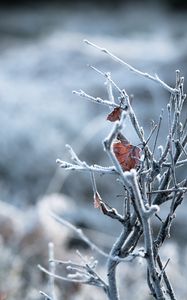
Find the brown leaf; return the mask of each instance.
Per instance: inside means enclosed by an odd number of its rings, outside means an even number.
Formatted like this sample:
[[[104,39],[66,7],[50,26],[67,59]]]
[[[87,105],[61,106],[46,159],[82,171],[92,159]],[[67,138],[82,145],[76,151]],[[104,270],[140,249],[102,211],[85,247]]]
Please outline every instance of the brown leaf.
[[[98,192],[97,192],[95,193],[94,194],[94,208],[100,208],[101,206],[102,199]]]
[[[113,143],[113,150],[115,155],[123,170],[124,171],[129,171],[134,168],[137,168],[139,165],[140,154],[141,150],[139,147],[131,145],[126,139],[125,137],[121,136],[121,139],[118,135],[118,141]]]
[[[110,122],[115,122],[116,120],[120,120],[120,118],[122,110],[119,106],[118,108],[114,108],[114,110],[107,116],[107,120],[112,121]]]
[[[102,209],[103,214],[107,214],[108,212],[108,210],[106,204],[103,202],[101,202],[100,205],[101,211]]]

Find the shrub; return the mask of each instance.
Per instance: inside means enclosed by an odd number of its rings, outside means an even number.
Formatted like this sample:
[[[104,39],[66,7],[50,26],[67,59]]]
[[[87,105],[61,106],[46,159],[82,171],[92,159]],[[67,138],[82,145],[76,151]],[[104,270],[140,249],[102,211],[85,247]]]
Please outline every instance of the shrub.
[[[72,148],[67,144],[73,163],[57,160],[61,168],[68,170],[87,172],[91,179],[93,190],[94,207],[99,210],[105,215],[121,224],[121,230],[109,254],[94,244],[82,231],[53,213],[51,214],[56,220],[72,229],[93,249],[108,259],[106,280],[101,278],[96,269],[97,261],[92,259],[88,261],[79,253],[83,263],[81,264],[71,261],[59,261],[54,259],[53,247],[50,243],[49,270],[39,266],[39,268],[50,276],[51,295],[41,292],[45,298],[55,300],[54,283],[54,278],[96,286],[102,289],[110,300],[119,300],[118,285],[116,281],[116,269],[119,264],[134,260],[139,257],[146,262],[147,272],[146,281],[153,298],[161,300],[168,299],[177,299],[166,270],[169,259],[164,266],[160,253],[160,248],[170,235],[170,231],[176,210],[183,200],[187,187],[187,178],[179,180],[176,170],[187,163],[185,146],[187,142],[187,135],[186,128],[187,122],[182,113],[183,106],[186,96],[183,91],[184,79],[177,69],[175,88],[171,87],[161,80],[157,75],[153,76],[138,70],[117,57],[107,50],[99,47],[88,41],[84,42],[100,50],[117,62],[121,64],[133,72],[158,84],[168,92],[169,100],[167,105],[168,133],[165,145],[157,147],[164,112],[162,108],[158,123],[153,123],[149,136],[145,138],[144,130],[140,126],[127,93],[124,89],[120,89],[112,79],[110,73],[104,73],[92,66],[90,67],[106,78],[106,84],[108,95],[108,100],[94,97],[82,91],[73,92],[86,99],[109,107],[111,111],[106,120],[114,123],[110,133],[103,142],[104,150],[112,162],[112,166],[108,167],[97,165],[89,165],[85,162],[80,160]],[[101,197],[97,189],[94,173],[111,174],[123,186],[123,211],[117,211],[114,207],[110,207]],[[140,141],[138,146],[133,145],[124,137],[123,126],[128,117]],[[56,275],[55,268],[58,263],[66,265],[70,273],[67,277]],[[159,212],[167,201],[168,205],[166,216],[162,219]],[[159,220],[159,228],[158,232],[153,232],[153,223],[155,219]],[[117,100],[113,97],[113,89],[117,90],[119,96]],[[141,237],[143,238],[143,247],[138,248],[138,243]],[[158,148],[159,155],[155,154]],[[149,141],[153,139],[152,146]]]

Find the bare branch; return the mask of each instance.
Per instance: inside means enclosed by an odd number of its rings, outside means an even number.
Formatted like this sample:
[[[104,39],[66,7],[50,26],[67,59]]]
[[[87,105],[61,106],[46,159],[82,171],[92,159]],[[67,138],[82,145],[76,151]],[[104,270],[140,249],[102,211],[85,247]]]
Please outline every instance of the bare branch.
[[[96,103],[111,107],[116,108],[121,106],[117,104],[108,100],[104,100],[99,97],[94,97],[90,95],[89,95],[83,91],[81,90],[79,91],[73,91],[73,94],[75,94],[86,99]]]
[[[111,78],[111,76],[109,76],[109,73],[104,73],[95,67],[90,65],[88,65],[90,68],[94,70],[98,73],[107,78],[108,81],[115,87],[118,92],[122,95],[122,91],[117,85]]]
[[[154,144],[152,154],[153,156],[156,148],[156,145],[158,138],[161,125],[161,124],[163,117],[163,109],[162,111],[159,119],[158,128],[157,126],[157,131]]]
[[[98,46],[95,44],[87,40],[84,40],[85,43],[92,46],[97,49],[103,52],[109,56],[115,61],[126,67],[131,71],[139,75],[149,79],[157,83],[172,94],[176,94],[179,92],[178,89],[174,88],[171,87],[161,80],[157,75],[153,76],[147,73],[145,73],[133,67],[129,64],[125,62],[124,61],[113,54],[106,49]]]
[[[51,216],[57,221],[62,224],[74,231],[85,243],[89,245],[92,250],[95,250],[100,254],[107,258],[108,258],[109,255],[105,252],[102,250],[91,241],[89,239],[83,232],[81,229],[77,228],[72,224],[65,220],[61,217],[57,216],[55,213],[51,212]]]
[[[151,194],[164,193],[162,194],[166,193],[181,192],[182,191],[183,192],[187,191],[187,188],[183,187],[184,188],[180,187],[182,188],[178,187],[180,188],[176,188],[161,190],[153,190],[150,192],[146,192],[149,194]]]
[[[53,300],[50,296],[42,291],[38,292],[43,296],[45,297],[45,300]]]
[[[115,255],[117,256],[112,256],[101,249],[86,236],[80,228],[78,228],[66,220],[61,217],[57,216],[55,213],[51,212],[50,211],[50,215],[57,221],[68,228],[69,228],[75,232],[90,248],[106,258],[112,260],[117,263],[120,262],[128,262],[132,260],[132,256],[134,259],[135,255],[132,253],[130,253],[128,257],[124,258],[119,257],[121,256]]]
[[[88,172],[88,171],[97,172],[103,174],[118,174],[114,167],[104,167],[96,165],[91,165],[89,166],[84,164],[84,165],[71,164],[71,163],[58,159],[57,158],[56,163],[60,165],[61,168],[68,170]]]
[[[54,246],[52,242],[51,241],[48,245],[49,257],[49,270],[51,274],[55,274],[56,269],[55,264],[53,261],[54,257]],[[58,300],[57,299],[55,291],[55,285],[54,276],[49,276],[49,289],[51,294],[51,298],[54,300]]]
[[[114,100],[113,90],[112,90],[111,75],[110,72],[106,73],[106,80],[107,78],[106,83],[108,95],[110,102],[114,102],[112,103],[116,102]]]
[[[154,289],[157,299],[160,299],[165,300],[163,289],[157,273],[156,267],[153,250],[153,243],[151,231],[150,220],[151,215],[152,215],[158,211],[158,206],[153,205],[146,209],[144,206],[144,203],[139,189],[135,170],[131,170],[131,172],[126,172],[126,176],[130,183],[135,197],[136,204],[142,223],[144,235],[144,241],[146,256],[147,263],[150,276],[151,283]]]
[[[52,273],[48,270],[40,265],[38,265],[38,268],[43,272],[50,276],[63,281],[73,282],[80,283],[88,283],[88,278],[81,279],[77,278],[71,278],[65,277],[55,274]]]
[[[119,293],[116,280],[116,266],[119,263],[109,258],[108,261],[108,270],[107,274],[108,278],[109,299],[112,300],[119,300]],[[127,228],[123,228],[121,233],[112,247],[110,254],[111,257],[115,256],[119,256],[122,246],[123,245],[128,233]]]
[[[71,158],[76,164],[81,166],[85,166],[85,162],[84,164],[78,157],[72,148],[69,144],[66,144],[66,148],[67,148],[71,156]]]
[[[167,292],[170,296],[171,300],[176,300],[176,297],[174,291],[170,282],[166,273],[165,268],[163,268],[161,260],[159,254],[157,257],[157,262],[160,269],[162,273],[163,277],[164,280],[167,288]]]

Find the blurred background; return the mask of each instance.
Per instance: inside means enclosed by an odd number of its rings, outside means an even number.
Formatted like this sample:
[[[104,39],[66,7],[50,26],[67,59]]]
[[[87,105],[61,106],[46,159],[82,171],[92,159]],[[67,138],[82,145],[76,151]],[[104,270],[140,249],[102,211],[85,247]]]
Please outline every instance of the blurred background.
[[[172,87],[175,83],[175,70],[179,69],[183,75],[187,78],[187,2],[174,0],[156,1],[60,1],[24,1],[2,1],[0,8],[0,193],[0,252],[0,300],[11,299],[42,299],[38,291],[42,289],[47,291],[47,277],[36,268],[38,263],[47,264],[47,243],[52,240],[55,244],[56,257],[65,259],[75,256],[74,248],[81,247],[82,251],[87,251],[85,245],[81,243],[71,231],[55,223],[47,214],[50,209],[58,211],[67,219],[76,225],[84,227],[88,235],[103,246],[104,238],[107,251],[119,230],[118,226],[93,209],[92,188],[88,174],[81,174],[69,172],[59,169],[55,162],[57,158],[70,161],[65,145],[70,144],[82,160],[107,166],[111,165],[103,150],[101,142],[111,129],[111,125],[104,121],[109,112],[107,108],[87,101],[72,94],[72,90],[82,89],[89,94],[107,99],[105,79],[87,66],[90,63],[104,72],[111,72],[113,80],[129,94],[134,94],[133,107],[148,137],[151,126],[151,119],[157,122],[162,108],[166,108],[169,94],[157,85],[133,74],[95,49],[84,44],[82,40],[87,39],[108,49],[118,56],[139,69],[152,74],[156,73]],[[174,224],[173,235],[167,246],[163,251],[163,256],[169,253],[172,260],[168,269],[180,299],[186,299],[187,292],[186,281],[187,250],[185,203],[178,210],[179,217]],[[137,277],[141,280],[135,282],[131,264],[119,269],[120,277],[125,293],[133,299],[149,299],[147,288],[142,280],[144,268],[135,264]],[[115,179],[110,176],[102,177],[97,176],[98,189],[104,200],[120,209],[122,205],[119,195],[121,187],[116,184]],[[103,295],[96,290],[93,298],[88,288],[61,284],[56,287],[61,299],[103,299]],[[140,143],[127,122],[126,126],[127,138],[134,144]],[[159,143],[165,142],[164,134],[167,129],[167,121],[165,117]],[[185,177],[185,169],[180,176]],[[139,292],[141,285],[141,297]]]

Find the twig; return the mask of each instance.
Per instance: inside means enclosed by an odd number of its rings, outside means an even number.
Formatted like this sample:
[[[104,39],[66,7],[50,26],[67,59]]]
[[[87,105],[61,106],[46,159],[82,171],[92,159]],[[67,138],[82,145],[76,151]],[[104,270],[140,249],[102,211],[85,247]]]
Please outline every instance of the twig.
[[[186,157],[187,157],[187,152],[180,142],[179,142],[182,150]]]
[[[120,105],[115,103],[108,100],[101,99],[100,97],[94,97],[90,95],[89,95],[83,91],[81,90],[79,91],[73,91],[72,93],[84,98],[93,102],[107,106],[111,107],[116,108],[120,107]]]
[[[54,246],[52,242],[51,241],[48,245],[49,257],[49,270],[51,274],[55,274],[56,266],[55,268],[55,263],[53,262],[54,258]],[[55,291],[55,285],[54,276],[49,276],[49,289],[51,294],[51,298],[54,300],[58,300],[57,299]]]
[[[167,291],[170,296],[171,300],[176,300],[175,294],[171,284],[169,280],[165,271],[165,268],[163,268],[161,260],[159,254],[157,257],[157,262],[160,269],[163,275],[164,280],[167,288]]]
[[[175,170],[175,166],[173,150],[173,144],[172,140],[174,132],[172,132],[172,128],[171,115],[171,108],[169,104],[168,105],[168,115],[169,131],[170,129],[169,134],[169,152],[171,159],[171,172],[173,177],[173,181],[175,186],[176,189],[177,187],[177,183]],[[174,114],[175,116],[175,113]]]
[[[45,300],[52,300],[54,299],[49,296],[49,295],[42,291],[38,292],[43,296],[45,297]]]
[[[89,239],[83,232],[80,228],[76,228],[73,224],[69,223],[68,221],[63,219],[63,218],[56,215],[55,213],[51,212],[50,214],[55,220],[64,225],[72,230],[77,233],[77,234],[85,243],[89,245],[92,250],[95,250],[100,254],[107,258],[108,258],[109,254],[108,254],[102,250],[91,241]],[[114,259],[115,261],[115,258]]]
[[[85,166],[85,163],[84,163],[79,159],[77,155],[74,151],[72,147],[68,144],[66,144],[66,148],[67,148],[71,156],[71,158],[76,164],[81,166]]]
[[[156,148],[156,144],[157,142],[160,129],[162,120],[163,118],[163,109],[162,112],[160,116],[158,125],[157,130],[157,131],[154,144],[152,154],[153,156]]]
[[[96,271],[95,268],[97,264],[97,261],[92,261],[87,263],[87,262],[84,257],[83,257],[79,251],[77,251],[77,253],[82,260],[85,265],[85,269],[90,276],[90,284],[95,285],[99,287],[102,287],[106,293],[107,294],[109,293],[108,289],[108,285],[107,284],[100,276]]]
[[[152,127],[149,135],[145,143],[144,147],[148,144],[151,138],[158,126],[156,123],[153,127],[153,129]]]
[[[97,251],[100,255],[104,256],[105,258],[113,260],[115,262],[129,262],[131,259],[131,254],[129,258],[120,258],[122,257],[115,255],[117,256],[112,256],[101,249],[86,236],[81,229],[76,227],[72,224],[65,220],[61,217],[57,216],[55,213],[51,212],[50,214],[55,220],[69,228],[75,232],[80,238],[81,239],[93,250]]]
[[[117,172],[113,166],[111,167],[104,167],[96,165],[89,165],[91,166],[86,165],[82,165],[72,164],[68,162],[58,159],[57,158],[56,163],[60,165],[60,167],[65,169],[68,170],[88,172],[89,171],[97,172],[103,174],[117,174]]]
[[[150,192],[147,192],[147,194],[151,194],[164,193],[162,194],[166,193],[179,192],[181,192],[179,191],[186,192],[187,190],[187,188],[183,187],[184,188],[180,187],[182,188],[176,188],[161,190],[154,190]]]
[[[38,265],[38,268],[43,272],[50,276],[60,280],[69,282],[84,283],[88,283],[88,278],[83,279],[73,278],[72,277],[70,278],[66,277],[51,273],[50,271],[40,265]]]
[[[92,185],[93,191],[95,196],[98,192],[97,189],[96,182],[95,178],[94,173],[92,170],[90,173]]]
[[[96,271],[95,269],[97,264],[97,261],[92,259],[91,257],[89,262],[83,257],[79,251],[77,251],[78,256],[80,257],[83,263],[84,264],[73,263],[75,262],[69,261],[63,261],[53,260],[52,262],[56,264],[61,264],[65,265],[67,270],[72,272],[74,273],[69,273],[67,277],[64,278],[66,278],[73,282],[82,280],[82,283],[85,283],[90,285],[94,285],[98,287],[101,287],[108,295],[108,287],[106,283],[105,282]]]
[[[110,102],[111,102],[115,103],[114,98],[112,87],[111,80],[111,76],[110,72],[107,72],[106,75],[106,83],[108,95]]]
[[[109,73],[104,73],[97,68],[93,66],[89,65],[88,65],[90,68],[94,70],[98,73],[107,78],[108,81],[115,87],[118,92],[122,95],[122,91],[117,85],[111,78],[111,76],[109,76]]]
[[[131,122],[139,138],[143,145],[145,145],[146,141],[145,142],[144,135],[142,129],[141,129],[135,114],[130,102],[129,97],[126,92],[127,91],[123,90],[123,96],[126,100],[126,102],[128,107],[129,115]]]
[[[129,64],[125,62],[124,61],[113,54],[106,49],[98,46],[95,44],[87,40],[84,40],[85,43],[92,46],[97,49],[103,52],[109,56],[115,61],[126,67],[131,71],[139,75],[149,79],[157,83],[172,94],[175,94],[179,92],[179,90],[175,88],[172,88],[160,79],[157,75],[153,76],[147,73],[145,73],[133,67]]]
[[[176,168],[177,167],[182,166],[186,164],[187,164],[187,159],[182,160],[178,161],[175,163]],[[163,167],[171,167],[171,163],[169,163],[165,162],[164,164],[163,162]]]
[[[160,279],[162,279],[163,275],[164,274],[169,262],[170,262],[170,258],[166,261],[165,265],[161,268],[161,271],[159,275]]]
[[[153,242],[151,233],[150,218],[152,215],[158,211],[158,207],[154,205],[150,206],[147,210],[144,206],[143,200],[139,189],[135,170],[131,170],[131,172],[126,172],[126,175],[132,187],[133,192],[135,197],[136,204],[142,223],[144,235],[144,241],[146,256],[148,268],[153,287],[156,295],[157,299],[160,299],[165,300],[165,299],[162,287],[157,273],[153,250]]]

